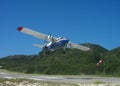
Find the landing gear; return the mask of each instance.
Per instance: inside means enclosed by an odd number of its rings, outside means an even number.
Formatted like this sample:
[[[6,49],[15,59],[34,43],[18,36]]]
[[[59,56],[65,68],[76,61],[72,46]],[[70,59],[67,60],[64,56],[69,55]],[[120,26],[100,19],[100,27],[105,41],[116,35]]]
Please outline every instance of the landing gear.
[[[66,47],[64,45],[63,50],[63,54],[66,54]]]
[[[66,54],[65,50],[64,52],[63,50],[63,54]]]
[[[42,57],[43,57],[48,54],[48,48],[49,47],[45,46],[44,45],[42,53]]]

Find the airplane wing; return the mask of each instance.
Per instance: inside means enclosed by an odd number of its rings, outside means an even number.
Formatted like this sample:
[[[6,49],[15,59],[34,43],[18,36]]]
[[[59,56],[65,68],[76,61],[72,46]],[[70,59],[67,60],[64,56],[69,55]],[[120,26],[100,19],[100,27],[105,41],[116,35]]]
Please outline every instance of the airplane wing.
[[[90,48],[85,46],[76,44],[74,43],[70,43],[70,45],[69,43],[70,47],[78,49],[85,51],[89,51],[90,49]]]
[[[17,30],[24,33],[31,35],[37,38],[42,39],[47,41],[56,40],[56,38],[54,37],[50,38],[49,35],[44,34],[30,29],[23,27],[18,27]]]

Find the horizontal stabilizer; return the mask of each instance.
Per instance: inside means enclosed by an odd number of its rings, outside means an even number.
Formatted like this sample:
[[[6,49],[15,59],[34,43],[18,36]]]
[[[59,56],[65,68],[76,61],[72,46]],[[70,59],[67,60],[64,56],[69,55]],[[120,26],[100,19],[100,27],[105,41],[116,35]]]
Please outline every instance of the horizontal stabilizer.
[[[35,46],[41,48],[45,47],[44,46],[39,44],[32,44]]]

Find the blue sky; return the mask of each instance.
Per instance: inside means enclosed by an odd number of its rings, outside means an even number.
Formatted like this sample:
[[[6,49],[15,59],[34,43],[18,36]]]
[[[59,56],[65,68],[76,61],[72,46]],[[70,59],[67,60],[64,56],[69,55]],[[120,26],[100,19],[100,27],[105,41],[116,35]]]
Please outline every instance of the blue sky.
[[[119,46],[120,46],[120,0],[0,0],[0,52],[0,57],[9,56],[7,55],[24,54],[28,54],[26,55],[33,54],[38,54],[38,52],[42,49],[32,46],[32,44],[37,43],[43,44],[43,41],[40,40],[25,34],[19,32],[15,29],[19,26],[22,26],[36,30],[46,34],[50,33],[54,36],[58,37],[60,36],[64,36],[68,38],[73,42],[78,43],[91,43],[98,44],[110,50]]]

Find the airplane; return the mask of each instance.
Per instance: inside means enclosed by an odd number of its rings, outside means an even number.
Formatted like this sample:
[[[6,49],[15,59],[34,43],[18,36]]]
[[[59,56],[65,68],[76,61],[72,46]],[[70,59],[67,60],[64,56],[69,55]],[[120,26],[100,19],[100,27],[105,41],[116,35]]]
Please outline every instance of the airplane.
[[[34,46],[36,46],[40,48],[44,48],[43,49],[45,52],[46,53],[55,51],[61,48],[64,50],[65,53],[66,48],[74,48],[84,51],[89,51],[90,49],[90,48],[85,46],[76,44],[69,41],[70,40],[64,37],[59,37],[57,38],[50,35],[43,34],[43,33],[32,30],[25,27],[18,27],[17,30],[19,31],[27,34],[35,37],[46,41],[47,42],[43,45],[39,44],[34,44]]]

